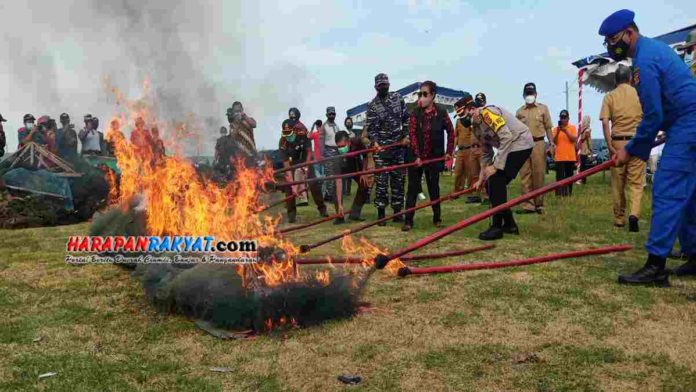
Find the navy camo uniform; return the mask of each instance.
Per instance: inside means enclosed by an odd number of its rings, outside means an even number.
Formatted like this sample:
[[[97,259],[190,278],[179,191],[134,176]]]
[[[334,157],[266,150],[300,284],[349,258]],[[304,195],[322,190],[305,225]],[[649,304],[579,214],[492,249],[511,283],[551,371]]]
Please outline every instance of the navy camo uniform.
[[[389,92],[387,97],[383,99],[377,96],[368,104],[366,124],[365,128],[370,142],[376,142],[381,146],[396,143],[408,136],[408,121],[409,117],[404,101],[398,92]],[[379,208],[384,208],[390,204],[395,211],[401,210],[404,203],[404,190],[405,176],[402,170],[395,170],[376,174],[375,178],[376,186],[375,205]],[[404,151],[402,147],[384,150],[374,155],[375,164],[376,168],[385,167],[404,163]]]

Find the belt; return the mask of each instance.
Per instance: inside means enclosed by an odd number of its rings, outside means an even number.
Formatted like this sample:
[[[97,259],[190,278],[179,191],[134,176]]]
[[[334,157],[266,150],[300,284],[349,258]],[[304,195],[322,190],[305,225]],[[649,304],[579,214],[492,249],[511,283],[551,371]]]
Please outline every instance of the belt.
[[[627,141],[633,138],[631,137],[633,136],[613,136],[611,137],[612,141]]]
[[[544,136],[540,136],[542,137],[533,137],[534,142],[542,141],[544,140]]]

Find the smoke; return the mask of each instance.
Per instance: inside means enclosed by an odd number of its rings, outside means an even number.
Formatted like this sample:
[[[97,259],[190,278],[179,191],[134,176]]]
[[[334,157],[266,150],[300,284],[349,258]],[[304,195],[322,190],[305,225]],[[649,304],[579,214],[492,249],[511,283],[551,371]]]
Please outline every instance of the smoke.
[[[5,55],[0,67],[4,99],[12,107],[0,109],[0,113],[10,120],[6,125],[9,150],[16,148],[16,129],[21,126],[21,115],[29,112],[37,116],[47,114],[56,119],[61,112],[68,112],[79,128],[83,114],[89,113],[105,119],[114,114],[115,102],[113,94],[105,88],[105,80],[131,98],[139,97],[145,79],[149,79],[150,93],[156,106],[156,115],[160,120],[179,121],[195,118],[193,141],[187,153],[211,154],[219,126],[226,124],[225,111],[236,99],[243,103],[248,114],[260,120],[272,113],[283,113],[301,100],[299,85],[312,80],[307,71],[294,64],[269,60],[263,49],[265,37],[253,27],[263,16],[256,2],[212,2],[201,4],[179,0],[116,0],[110,1],[74,0],[69,2],[5,2],[0,5],[0,12],[4,17],[0,29],[6,38],[0,41],[0,49]],[[163,129],[164,137],[173,136],[172,130]],[[262,144],[272,145],[271,137]],[[261,120],[257,133],[265,126]],[[277,129],[276,123],[265,127]]]

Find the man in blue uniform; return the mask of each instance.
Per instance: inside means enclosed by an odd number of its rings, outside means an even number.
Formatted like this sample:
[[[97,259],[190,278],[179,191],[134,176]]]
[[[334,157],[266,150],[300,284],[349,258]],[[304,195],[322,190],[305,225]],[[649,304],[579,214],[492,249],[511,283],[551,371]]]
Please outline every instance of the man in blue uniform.
[[[647,161],[658,131],[663,130],[666,134],[666,141],[661,161],[653,183],[653,212],[649,237],[646,246],[649,255],[646,265],[633,274],[619,276],[619,284],[647,284],[668,285],[668,274],[664,266],[678,236],[683,250],[688,256],[688,262],[674,271],[676,275],[696,275],[696,79],[692,78],[688,67],[669,46],[656,40],[641,36],[634,20],[634,13],[629,10],[620,10],[606,18],[599,29],[599,34],[605,37],[605,45],[612,59],[619,61],[630,57],[633,61],[633,82],[638,92],[643,111],[643,117],[632,140],[615,155],[618,165],[626,164],[633,155]]]

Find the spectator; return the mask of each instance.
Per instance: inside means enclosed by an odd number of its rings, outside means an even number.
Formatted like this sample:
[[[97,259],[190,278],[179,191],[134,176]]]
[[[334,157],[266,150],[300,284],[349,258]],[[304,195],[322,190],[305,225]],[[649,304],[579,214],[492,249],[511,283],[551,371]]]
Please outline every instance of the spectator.
[[[235,142],[239,151],[243,153],[248,165],[255,161],[257,153],[254,135],[254,130],[257,124],[254,118],[247,116],[241,102],[235,101],[231,107],[227,109],[227,117],[229,124],[229,129],[230,135]]]
[[[57,126],[56,121],[48,116],[45,116],[46,120],[43,126],[43,129],[46,142],[46,146],[49,151],[54,154],[58,154],[57,145]]]
[[[84,118],[85,127],[78,133],[78,136],[81,141],[82,145],[82,155],[98,155],[101,153],[101,149],[100,136],[94,127],[93,122],[93,118],[91,114],[86,114]]]
[[[3,122],[6,122],[6,120],[0,113],[0,157],[1,159],[5,152],[6,142],[6,137],[4,131]]]
[[[44,140],[42,134],[35,125],[35,117],[31,114],[26,114],[23,118],[24,127],[20,128],[18,131],[18,148],[22,148],[26,144],[31,141],[35,142],[39,144],[44,144]]]
[[[351,117],[347,117],[344,121],[344,125],[351,141],[351,145],[354,139],[360,139],[360,133],[353,130],[353,122]],[[348,196],[351,192],[351,185],[353,180],[350,178],[343,178],[343,196]]]
[[[70,124],[70,116],[66,113],[62,113],[59,118],[62,128],[59,128],[56,132],[56,140],[58,155],[64,159],[71,161],[77,156],[77,149],[78,139],[77,134],[74,128],[74,124]]]
[[[421,166],[421,161],[445,156],[446,160],[451,158],[454,147],[454,128],[446,111],[436,106],[434,101],[437,93],[437,85],[431,81],[427,81],[421,84],[419,94],[418,107],[411,113],[409,121],[409,161],[415,160],[417,167],[408,167],[408,188],[406,200],[406,209],[414,207],[416,203],[416,199],[421,190],[421,179],[424,174],[431,202],[440,198],[439,175],[446,168],[443,162],[432,163],[425,166]],[[432,204],[433,216],[433,224],[437,227],[441,227],[441,220],[440,203]],[[402,231],[409,231],[413,227],[415,212],[408,212],[406,216]]]
[[[113,119],[110,123],[110,127],[105,136],[105,148],[104,152],[106,156],[115,157],[116,155],[116,147],[125,140],[125,136],[123,134],[120,129],[120,123],[117,119]]]
[[[591,119],[589,115],[584,115],[582,121],[582,130],[580,135],[581,139],[580,154],[580,170],[582,171],[587,170],[590,166],[590,162],[593,151],[591,135]],[[582,185],[586,183],[586,178],[581,180]]]
[[[554,128],[552,132],[553,136],[553,142],[556,147],[554,159],[556,168],[556,180],[559,181],[572,176],[574,173],[574,168],[577,161],[575,144],[577,139],[577,130],[575,126],[569,123],[569,112],[565,109],[560,112],[559,117],[558,126]],[[572,184],[556,189],[556,195],[561,196],[568,196],[572,195]]]
[[[358,185],[358,189],[354,198],[348,218],[354,221],[365,221],[361,216],[361,211],[363,206],[367,201],[370,189],[370,179],[366,176],[356,176],[348,178],[351,181],[356,181]],[[358,151],[363,149],[363,145],[358,137],[351,137],[348,131],[338,131],[335,137],[336,144],[340,155],[344,155],[350,152]],[[361,171],[366,167],[364,157],[360,155],[340,159],[339,163],[341,174],[355,173]],[[340,191],[343,184],[341,180],[336,180],[336,185],[338,189],[337,193],[336,205],[338,213],[344,215],[343,202],[343,195]],[[335,219],[334,224],[341,224],[345,222],[345,216]]]
[[[320,144],[323,149],[323,157],[326,158],[337,156],[338,152],[335,139],[336,133],[340,131],[339,125],[335,123],[336,112],[334,107],[330,106],[326,108],[326,113],[327,119],[324,123],[320,131]],[[324,163],[326,175],[329,176],[338,174],[340,167],[336,160],[330,160]],[[336,187],[334,181],[329,181],[326,186],[328,195],[327,201],[336,201]]]

